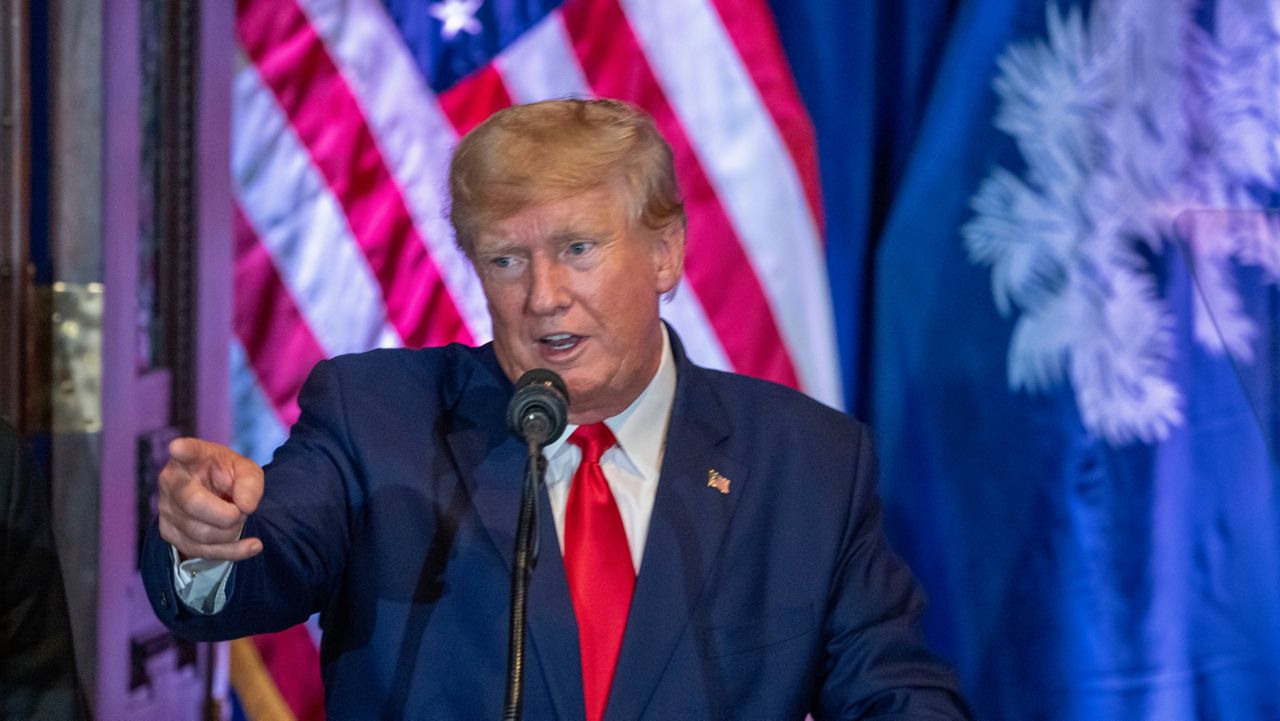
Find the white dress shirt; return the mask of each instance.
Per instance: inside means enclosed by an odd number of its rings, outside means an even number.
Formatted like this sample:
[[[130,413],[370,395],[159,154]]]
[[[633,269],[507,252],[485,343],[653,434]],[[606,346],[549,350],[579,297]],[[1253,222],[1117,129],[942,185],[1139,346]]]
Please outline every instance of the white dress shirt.
[[[602,455],[601,467],[618,506],[631,553],[634,569],[639,572],[656,494],[676,385],[676,372],[669,337],[663,327],[663,349],[659,369],[644,390],[628,408],[605,421],[618,443]],[[179,563],[177,551],[172,549],[176,593],[189,608],[203,614],[218,613],[225,603],[225,588],[233,563],[195,558]],[[547,459],[546,486],[561,552],[564,548],[564,522],[571,481],[581,459],[581,449],[567,441],[577,425],[569,425],[559,437],[543,450]]]
[[[618,443],[602,455],[600,464],[621,515],[635,570],[639,572],[658,484],[668,426],[676,388],[676,373],[670,343],[664,326],[662,359],[658,370],[645,389],[627,409],[605,421]],[[564,522],[571,482],[581,459],[581,449],[566,441],[577,426],[571,425],[543,451],[547,459],[546,485],[561,551],[564,547]]]

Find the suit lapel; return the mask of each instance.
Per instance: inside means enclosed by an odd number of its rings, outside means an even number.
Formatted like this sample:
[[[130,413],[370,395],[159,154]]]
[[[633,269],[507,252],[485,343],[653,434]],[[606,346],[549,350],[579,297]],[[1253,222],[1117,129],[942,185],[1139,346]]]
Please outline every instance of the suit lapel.
[[[505,410],[513,389],[498,366],[488,346],[470,374],[458,379],[447,435],[448,443],[481,523],[509,572],[513,566],[514,543],[521,492],[527,460],[525,447],[506,430]],[[536,654],[559,718],[581,717],[584,708],[576,624],[545,487],[539,494],[539,556],[529,585],[528,643],[525,654]],[[526,688],[538,679],[525,675]]]
[[[747,474],[746,467],[724,455],[718,446],[730,433],[730,421],[706,380],[704,371],[687,362],[672,332],[673,349],[677,360],[677,390],[668,432],[660,480],[643,557],[605,718],[639,718],[661,677],[675,647],[687,628],[713,567]],[[708,475],[712,468],[730,480],[730,494],[708,486]]]

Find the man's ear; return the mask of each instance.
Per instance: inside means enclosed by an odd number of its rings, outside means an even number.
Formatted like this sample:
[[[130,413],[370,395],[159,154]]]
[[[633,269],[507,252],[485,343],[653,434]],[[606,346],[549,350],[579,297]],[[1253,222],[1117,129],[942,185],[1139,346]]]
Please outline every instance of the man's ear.
[[[659,232],[655,245],[655,266],[657,281],[657,291],[660,295],[669,292],[678,284],[683,272],[686,230],[683,222],[673,222],[665,229]]]

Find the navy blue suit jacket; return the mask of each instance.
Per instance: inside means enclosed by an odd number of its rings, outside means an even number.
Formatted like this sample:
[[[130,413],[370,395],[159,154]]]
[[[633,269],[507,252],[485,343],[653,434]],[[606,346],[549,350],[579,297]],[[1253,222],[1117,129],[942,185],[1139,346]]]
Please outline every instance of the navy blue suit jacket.
[[[500,718],[507,657],[509,578],[526,451],[505,429],[504,412],[512,390],[491,349],[454,346],[424,350],[382,350],[318,363],[300,394],[301,418],[267,468],[263,500],[244,533],[262,538],[264,553],[234,566],[226,608],[211,617],[191,612],[175,599],[169,549],[153,527],[145,549],[144,578],[159,617],[182,636],[210,641],[278,630],[321,612],[323,674],[330,718]],[[915,626],[924,601],[906,566],[888,549],[881,530],[872,443],[864,426],[787,388],[691,365],[672,335],[677,362],[677,389],[651,524],[605,718],[610,719],[800,719],[809,711],[819,718],[967,718],[952,670],[927,651]],[[584,715],[575,620],[545,490],[541,499],[540,556],[530,586],[524,718],[582,719]],[[711,468],[730,480],[727,494],[707,485]]]

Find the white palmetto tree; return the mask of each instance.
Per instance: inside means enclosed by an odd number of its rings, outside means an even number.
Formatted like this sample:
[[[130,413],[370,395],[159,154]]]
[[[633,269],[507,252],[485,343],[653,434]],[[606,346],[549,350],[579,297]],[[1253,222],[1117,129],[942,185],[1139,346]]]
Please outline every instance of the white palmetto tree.
[[[1182,391],[1168,373],[1176,321],[1157,291],[1156,269],[1170,240],[1183,243],[1201,295],[1192,318],[1194,339],[1207,351],[1249,362],[1258,327],[1244,312],[1235,284],[1234,264],[1259,266],[1272,283],[1280,282],[1280,225],[1267,213],[1266,197],[1280,188],[1280,2],[1218,1],[1209,32],[1197,20],[1198,3],[1187,0],[1096,0],[1087,19],[1077,7],[1062,12],[1053,1],[1047,5],[1047,37],[1015,44],[1000,57],[994,88],[1001,102],[995,125],[1014,139],[1026,167],[1021,174],[997,167],[971,199],[975,217],[961,229],[970,260],[991,267],[993,298],[1001,314],[1016,317],[1008,354],[1008,383],[1014,391],[1044,392],[1069,382],[1086,428],[1113,444],[1160,441],[1184,421]]]

